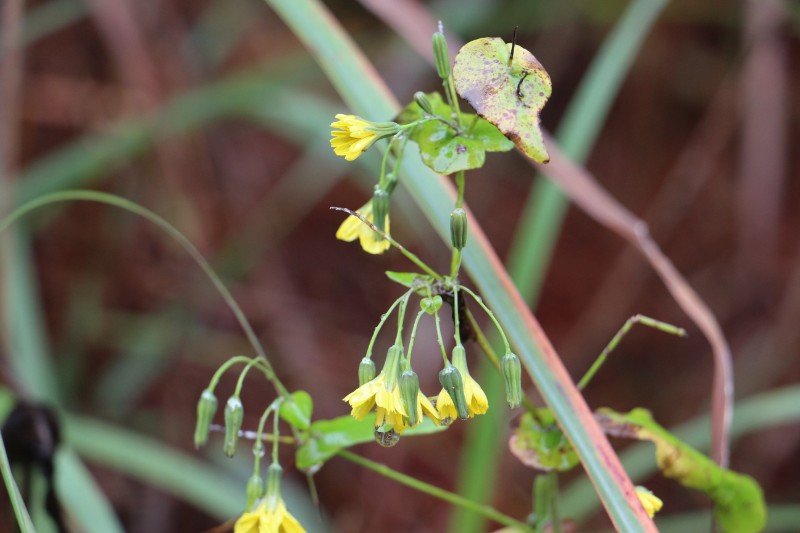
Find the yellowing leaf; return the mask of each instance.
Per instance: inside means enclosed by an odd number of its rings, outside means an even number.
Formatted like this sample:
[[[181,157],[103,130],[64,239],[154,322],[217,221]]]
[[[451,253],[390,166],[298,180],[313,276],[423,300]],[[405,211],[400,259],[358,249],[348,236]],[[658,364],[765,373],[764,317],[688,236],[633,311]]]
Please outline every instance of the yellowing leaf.
[[[514,55],[510,62],[511,45],[498,38],[481,38],[465,44],[456,57],[453,73],[457,91],[484,119],[493,124],[525,153],[538,162],[545,163],[550,161],[539,125],[539,114],[551,94],[552,87],[549,76],[541,64],[530,52],[519,46],[514,46]]]
[[[540,408],[535,410],[535,416],[527,411],[518,418],[509,441],[509,447],[512,453],[525,465],[544,471],[568,471],[578,464],[578,457],[572,446],[556,423],[555,418],[551,410],[547,408]]]
[[[710,459],[680,440],[654,421],[647,409],[637,408],[626,414],[617,413],[609,409],[601,409],[596,416],[606,432],[614,436],[652,441],[656,446],[656,461],[665,476],[676,479],[685,486],[705,492],[714,501],[714,513],[717,521],[725,532],[746,533],[763,531],[766,523],[766,508],[761,488],[753,478],[720,467]]]

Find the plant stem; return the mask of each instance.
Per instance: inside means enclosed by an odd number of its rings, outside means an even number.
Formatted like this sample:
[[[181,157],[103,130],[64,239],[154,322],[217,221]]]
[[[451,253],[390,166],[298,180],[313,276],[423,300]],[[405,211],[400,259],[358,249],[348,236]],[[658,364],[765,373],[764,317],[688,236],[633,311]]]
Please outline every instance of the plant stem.
[[[428,266],[414,254],[400,244],[385,232],[380,230],[360,213],[351,210],[346,208],[332,206],[330,209],[345,212],[357,218],[363,223],[370,227],[374,231],[390,242],[390,244],[396,248],[412,262],[422,270],[436,279],[441,280],[442,276]]]
[[[633,325],[639,323],[664,332],[678,336],[686,337],[686,331],[682,328],[638,314],[628,319],[625,323],[611,340],[581,379],[577,386],[578,390],[583,390],[588,384],[606,360],[610,353],[616,348],[623,337],[629,332]]]
[[[481,297],[476,294],[471,290],[463,285],[458,286],[472,296],[475,301],[480,305],[487,314],[494,324],[502,338],[507,353],[511,351],[509,342],[506,336],[504,331],[500,325],[494,314],[483,302]]]
[[[207,276],[234,315],[263,366],[264,373],[279,395],[285,398],[289,398],[289,392],[275,374],[262,346],[244,313],[232,295],[196,247],[176,228],[157,214],[138,204],[113,194],[86,190],[72,190],[43,195],[27,202],[13,211],[0,222],[0,234],[14,222],[32,210],[49,204],[70,201],[85,201],[101,203],[119,208],[141,216],[159,227],[179,243],[184,250],[190,255]]]
[[[341,457],[388,478],[426,494],[433,496],[451,504],[469,509],[501,524],[526,532],[534,531],[526,524],[508,516],[487,505],[482,505],[458,495],[399,472],[385,465],[370,460],[346,450],[341,450],[337,453]]]

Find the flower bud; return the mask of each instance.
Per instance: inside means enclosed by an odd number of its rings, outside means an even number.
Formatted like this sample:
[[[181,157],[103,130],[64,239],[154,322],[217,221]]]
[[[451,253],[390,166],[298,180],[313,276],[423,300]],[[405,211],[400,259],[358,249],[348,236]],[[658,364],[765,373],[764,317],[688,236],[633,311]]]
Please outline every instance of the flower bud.
[[[468,418],[469,414],[464,393],[463,380],[459,370],[454,366],[449,364],[439,372],[439,378],[440,383],[452,400],[458,414],[459,418],[464,419]]]
[[[424,92],[418,90],[413,97],[415,102],[426,114],[431,115],[435,115],[432,105],[430,101]]]
[[[194,442],[196,449],[205,445],[208,439],[210,425],[217,410],[218,402],[212,390],[207,388],[202,393],[197,405],[197,418],[194,436]]]
[[[454,248],[460,251],[466,245],[468,232],[467,229],[467,214],[464,208],[456,208],[451,212],[450,217],[451,242]]]
[[[358,369],[359,387],[370,381],[375,378],[376,372],[376,366],[372,359],[368,357],[363,357],[360,363]]]
[[[442,80],[447,80],[450,76],[451,70],[449,54],[447,43],[444,34],[440,31],[433,33],[432,42],[437,73]]]
[[[225,429],[225,435],[223,451],[229,457],[233,457],[235,453],[238,441],[239,433],[242,425],[244,412],[242,403],[238,396],[231,396],[228,400],[224,409]]]
[[[420,389],[418,375],[410,368],[402,373],[399,381],[401,396],[403,401],[403,405],[407,414],[408,422],[409,426],[414,426],[418,423],[417,413],[418,397]]]
[[[273,462],[268,468],[267,475],[267,481],[265,497],[270,498],[275,498],[280,496],[280,487],[283,469],[277,462]]]
[[[501,368],[504,381],[507,401],[509,407],[514,408],[519,407],[521,400],[521,366],[518,357],[514,354],[510,352],[505,354],[501,361]]]
[[[375,185],[372,201],[373,215],[373,224],[381,231],[386,231],[386,218],[389,212],[390,195],[379,185]]]
[[[256,474],[253,474],[248,481],[246,487],[246,494],[247,500],[246,509],[250,510],[255,502],[262,498],[264,494],[264,482],[260,475]]]

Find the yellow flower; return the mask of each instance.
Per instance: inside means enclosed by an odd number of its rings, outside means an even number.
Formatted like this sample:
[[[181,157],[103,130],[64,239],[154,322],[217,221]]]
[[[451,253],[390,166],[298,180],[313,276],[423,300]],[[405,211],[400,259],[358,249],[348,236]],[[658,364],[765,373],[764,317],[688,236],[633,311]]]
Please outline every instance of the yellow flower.
[[[635,489],[640,502],[649,516],[649,517],[653,518],[655,514],[663,507],[663,501],[646,488],[641,486],[636,486]]]
[[[399,366],[399,355],[403,352],[394,345],[389,351],[384,368],[378,376],[358,388],[342,399],[351,405],[351,415],[358,420],[362,420],[376,407],[375,428],[379,427],[385,424],[391,425],[395,432],[400,434],[409,427],[408,416],[403,403],[397,375]],[[439,424],[439,419],[438,413],[429,400],[419,391],[417,399],[417,425],[422,421],[423,413]]]
[[[278,497],[266,498],[261,500],[254,510],[245,513],[235,522],[234,533],[307,533],[303,526],[288,512],[282,498]],[[272,500],[271,506],[267,500]]]
[[[337,121],[330,124],[335,129],[331,131],[332,138],[330,142],[335,154],[344,157],[348,161],[354,161],[377,140],[384,137],[395,134],[399,131],[399,126],[394,122],[378,123],[365,120],[357,116],[352,115],[336,114]]]
[[[385,239],[371,228],[354,215],[350,215],[340,226],[336,233],[336,238],[343,241],[350,242],[358,238],[363,249],[367,252],[373,254],[380,254],[387,250],[391,245],[389,241]],[[373,223],[373,208],[371,200],[356,211],[367,220]],[[388,236],[389,233],[389,216],[387,215],[385,219],[385,231]]]
[[[459,371],[461,375],[463,383],[464,394],[468,411],[468,415],[471,419],[475,415],[484,414],[488,409],[488,398],[478,383],[470,375],[467,367],[465,351],[457,345],[453,351],[453,364]],[[458,417],[458,413],[454,403],[448,392],[443,388],[440,392],[436,400],[436,407],[441,418],[454,420]]]

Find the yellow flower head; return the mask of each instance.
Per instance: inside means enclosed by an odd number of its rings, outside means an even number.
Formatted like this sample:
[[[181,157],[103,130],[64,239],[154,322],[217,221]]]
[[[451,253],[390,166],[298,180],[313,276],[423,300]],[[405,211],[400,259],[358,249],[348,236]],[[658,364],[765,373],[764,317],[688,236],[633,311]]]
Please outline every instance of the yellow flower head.
[[[399,131],[399,126],[394,122],[378,123],[365,120],[357,116],[352,115],[336,114],[337,121],[331,123],[332,131],[331,145],[336,155],[343,156],[348,162],[356,159],[372,145],[378,139],[394,134]]]
[[[277,497],[267,497],[261,500],[252,511],[245,512],[236,522],[234,528],[234,533],[307,533],[303,527],[287,510],[282,498],[278,495]]]
[[[640,502],[651,519],[663,506],[663,501],[652,493],[651,491],[641,486],[636,486],[635,489]]]
[[[376,407],[375,428],[379,427],[385,424],[391,425],[395,432],[400,434],[410,426],[407,413],[403,404],[398,378],[401,350],[394,346],[389,351],[384,368],[378,376],[358,388],[342,400],[351,404],[351,416],[360,421]],[[438,424],[439,420],[438,413],[429,400],[420,391],[417,398],[417,425],[421,422],[423,413],[427,415]]]
[[[358,238],[363,249],[367,252],[373,254],[380,254],[387,250],[391,245],[389,241],[385,239],[371,228],[354,215],[350,215],[340,226],[336,233],[336,238],[343,241],[350,242]],[[373,211],[372,200],[371,200],[356,211],[367,220],[373,223]],[[389,216],[387,215],[385,219],[385,231],[388,236],[389,233]]]
[[[465,351],[457,347],[453,351],[453,365],[458,369],[461,374],[463,383],[464,393],[468,411],[468,415],[471,419],[475,415],[484,414],[488,409],[488,398],[478,383],[470,375],[467,367]],[[454,403],[448,392],[443,388],[440,392],[436,400],[436,407],[442,419],[446,419],[455,420],[458,416],[458,412]]]

